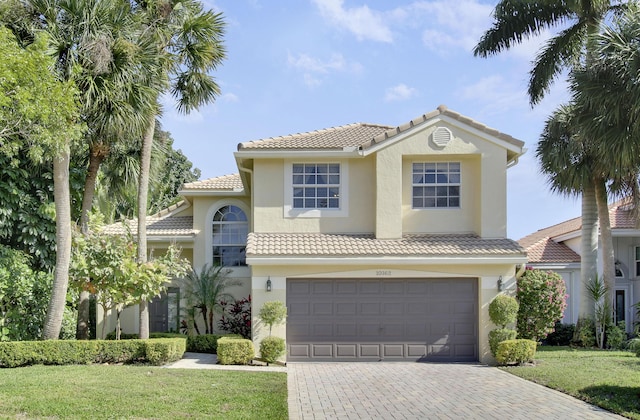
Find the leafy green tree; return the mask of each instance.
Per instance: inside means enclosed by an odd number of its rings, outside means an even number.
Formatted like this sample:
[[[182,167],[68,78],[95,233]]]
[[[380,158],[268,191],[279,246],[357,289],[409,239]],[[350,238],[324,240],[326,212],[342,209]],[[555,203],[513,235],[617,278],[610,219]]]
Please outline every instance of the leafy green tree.
[[[561,276],[554,272],[531,269],[527,269],[521,277],[517,279],[517,298],[519,305],[517,321],[518,337],[538,341],[544,339],[554,328],[556,322],[561,319],[566,305],[566,286]]]
[[[82,128],[77,122],[79,117],[74,84],[68,80],[60,81],[49,70],[55,63],[47,54],[47,37],[39,34],[33,43],[26,48],[20,47],[14,36],[5,27],[0,27],[0,54],[3,58],[0,64],[0,128],[0,143],[2,151],[9,158],[14,157],[21,147],[28,144],[28,156],[36,162],[41,162],[48,158],[53,161],[53,173],[56,228],[56,261],[52,294],[49,302],[43,337],[49,339],[56,339],[60,333],[66,302],[71,246],[71,211],[69,181],[70,144],[82,135]]]
[[[116,309],[119,322],[119,314],[125,306],[137,304],[142,300],[147,300],[159,295],[166,290],[166,286],[174,276],[183,276],[186,272],[190,262],[179,258],[179,250],[173,246],[169,247],[166,253],[142,264],[136,262],[136,243],[128,236],[108,235],[101,233],[99,227],[95,226],[85,235],[77,234],[74,238],[74,256],[71,270],[74,287],[78,290],[87,290],[96,295],[98,303],[102,306],[104,313],[102,337],[104,338],[107,312],[112,309]],[[119,325],[116,331],[119,336]]]
[[[268,325],[269,329],[269,336],[271,336],[273,326],[281,324],[285,319],[287,315],[287,309],[285,305],[280,301],[269,301],[265,302],[259,312],[259,317],[264,324]]]
[[[224,30],[224,22],[221,14],[203,10],[202,4],[195,0],[160,0],[140,3],[140,15],[144,29],[142,34],[144,39],[154,46],[158,58],[155,64],[145,68],[147,80],[157,82],[155,106],[149,109],[147,125],[142,143],[138,189],[138,261],[143,264],[147,258],[147,246],[146,223],[150,160],[156,117],[159,112],[158,101],[162,93],[169,91],[177,99],[179,112],[188,112],[213,100],[219,93],[219,88],[211,74],[226,56],[222,41]],[[149,319],[147,303],[143,301],[140,306],[140,338],[147,338],[149,333]]]
[[[205,326],[205,334],[212,334],[214,330],[214,314],[222,312],[222,301],[232,300],[233,296],[226,291],[229,287],[236,286],[241,284],[240,280],[228,277],[230,270],[223,268],[222,266],[205,264],[198,273],[194,268],[187,275],[185,281],[185,294],[189,307],[194,307],[200,310]]]

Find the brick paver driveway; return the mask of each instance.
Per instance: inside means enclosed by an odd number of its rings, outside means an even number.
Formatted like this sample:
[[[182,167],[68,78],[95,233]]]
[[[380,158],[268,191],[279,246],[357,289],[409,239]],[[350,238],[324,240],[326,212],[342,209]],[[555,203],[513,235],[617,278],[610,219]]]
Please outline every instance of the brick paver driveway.
[[[383,363],[288,363],[289,414],[291,419],[404,419],[457,418],[496,419],[588,419],[622,418],[561,393],[521,379],[492,367],[471,364]]]

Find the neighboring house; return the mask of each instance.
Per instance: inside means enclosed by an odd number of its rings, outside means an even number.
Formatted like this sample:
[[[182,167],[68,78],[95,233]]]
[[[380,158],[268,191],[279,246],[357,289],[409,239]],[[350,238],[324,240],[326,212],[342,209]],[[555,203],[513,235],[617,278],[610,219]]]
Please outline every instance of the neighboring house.
[[[253,308],[253,341],[257,346],[269,331],[257,321],[257,313],[265,301],[280,300],[288,307],[287,323],[274,329],[274,334],[287,339],[287,361],[359,360],[491,361],[487,335],[495,327],[488,318],[488,304],[504,288],[515,288],[516,267],[527,262],[523,247],[506,237],[506,172],[523,152],[523,142],[441,106],[436,110],[397,127],[360,123],[238,144],[235,158],[239,173],[186,184],[179,192],[185,201],[148,219],[149,249],[161,249],[173,241],[181,245],[196,269],[212,263],[227,265],[244,284],[231,292],[239,298],[251,295]],[[131,310],[124,324],[131,330],[137,329],[137,315]],[[166,305],[154,313],[163,314],[177,310]],[[122,225],[111,225],[108,231],[122,233]],[[171,326],[177,325],[177,314],[171,317]],[[173,294],[180,293],[176,282]]]
[[[527,250],[528,266],[556,272],[562,276],[565,281],[568,295],[567,305],[562,323],[576,323],[579,314],[581,272],[580,267],[581,237],[581,218],[579,217],[538,231],[517,241]],[[614,296],[614,310],[615,322],[625,322],[627,332],[632,333],[634,326],[635,311],[632,305],[640,301],[640,230],[636,226],[630,207],[622,200],[609,206],[609,211],[616,264],[616,272]],[[598,269],[601,274],[602,268],[602,254],[598,252]]]

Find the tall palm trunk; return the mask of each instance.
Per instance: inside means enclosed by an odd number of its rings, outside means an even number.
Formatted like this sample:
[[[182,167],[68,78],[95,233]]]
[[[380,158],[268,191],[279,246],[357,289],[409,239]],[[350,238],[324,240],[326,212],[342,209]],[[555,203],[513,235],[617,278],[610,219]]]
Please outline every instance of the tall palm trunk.
[[[610,222],[608,204],[608,196],[604,179],[596,179],[595,186],[600,233],[600,239],[602,255],[603,281],[607,291],[606,299],[611,301],[615,285],[615,255]]]
[[[146,229],[147,203],[151,154],[153,139],[155,128],[155,114],[151,113],[149,117],[149,125],[144,135],[141,153],[138,192],[138,263],[143,264],[147,262],[147,240]],[[149,319],[148,302],[143,299],[139,305],[139,338],[144,339],[149,338]]]
[[[65,306],[69,279],[69,270],[71,255],[71,221],[69,175],[70,150],[68,143],[59,154],[53,160],[54,190],[54,196],[56,215],[56,262],[52,294],[48,305],[43,333],[43,339],[57,339],[60,334]]]
[[[95,195],[97,176],[101,165],[108,153],[102,145],[96,143],[91,145],[91,149],[89,159],[89,164],[84,187],[80,223],[81,234],[86,235],[89,233],[89,214],[92,208],[93,200]],[[90,294],[87,290],[82,290],[79,295],[78,308],[78,314],[76,332],[76,339],[83,340],[89,339],[89,326],[88,328],[90,313]]]
[[[597,274],[598,225],[598,217],[595,185],[588,183],[583,187],[582,200],[582,217],[581,240],[581,277],[579,295],[579,320],[592,317],[594,310],[586,291],[586,286]]]

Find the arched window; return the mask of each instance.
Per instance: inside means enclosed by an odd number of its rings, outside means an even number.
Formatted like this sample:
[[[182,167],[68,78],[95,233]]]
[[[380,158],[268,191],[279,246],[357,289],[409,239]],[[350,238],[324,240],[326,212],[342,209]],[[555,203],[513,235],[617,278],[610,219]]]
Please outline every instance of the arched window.
[[[229,266],[246,266],[245,254],[248,231],[248,222],[245,214],[238,206],[229,205],[221,208],[214,214],[212,225],[213,229],[213,262],[216,265]]]

